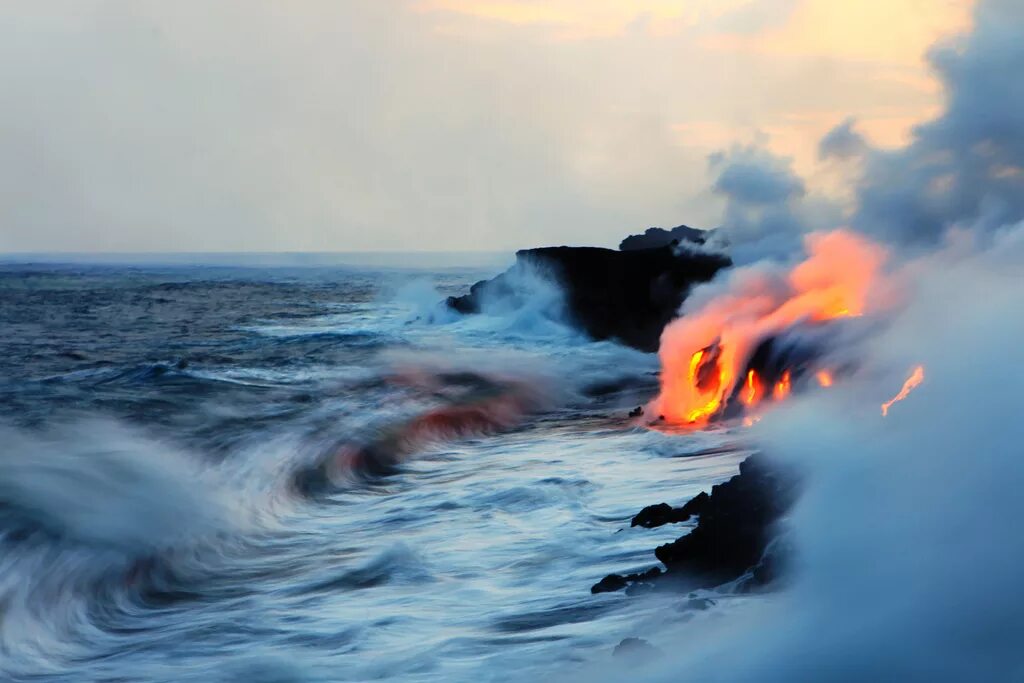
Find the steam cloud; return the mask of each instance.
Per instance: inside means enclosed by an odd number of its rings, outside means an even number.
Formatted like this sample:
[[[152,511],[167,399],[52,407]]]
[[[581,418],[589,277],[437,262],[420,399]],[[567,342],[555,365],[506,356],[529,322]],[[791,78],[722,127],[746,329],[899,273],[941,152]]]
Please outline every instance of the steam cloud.
[[[733,605],[731,611],[689,623],[684,630],[652,638],[656,645],[684,652],[640,680],[656,683],[676,681],[683,670],[688,680],[759,681],[827,680],[978,681],[1017,680],[1024,674],[1018,640],[1024,626],[1024,598],[1018,588],[1024,541],[1016,528],[1024,510],[1019,492],[1024,483],[1018,389],[1024,379],[1024,351],[1017,341],[1024,335],[1024,320],[1007,312],[1024,310],[1024,292],[1019,285],[1019,267],[1024,257],[1024,231],[1019,227],[996,238],[992,247],[982,252],[945,251],[910,266],[919,275],[913,300],[890,328],[856,353],[869,361],[858,377],[788,403],[755,428],[756,438],[769,452],[798,462],[809,471],[808,488],[786,527],[796,550],[793,584],[783,592]],[[926,382],[882,419],[877,404],[898,389],[906,371],[918,361],[929,369]]]
[[[976,7],[974,32],[965,38],[935,47],[928,56],[949,94],[944,114],[918,128],[910,145],[893,153],[874,149],[865,144],[849,145],[846,151],[860,157],[862,172],[858,185],[857,208],[852,221],[853,227],[901,243],[936,244],[951,225],[988,233],[1024,217],[1024,81],[1020,76],[1024,63],[1024,5],[1014,0],[987,0]],[[835,145],[823,149],[826,154],[838,152]]]
[[[713,186],[714,191],[726,200],[722,229],[713,233],[710,246],[727,249],[736,264],[746,264],[764,258],[782,259],[798,251],[803,235],[816,227],[837,226],[842,223],[839,206],[807,194],[805,183],[794,171],[790,160],[755,146],[737,146],[711,156],[710,165],[718,174]]]
[[[851,224],[860,231],[904,247],[901,280],[909,287],[902,310],[880,330],[845,349],[861,366],[856,375],[783,405],[751,432],[768,453],[798,462],[808,471],[807,489],[783,531],[796,549],[790,587],[771,596],[744,599],[668,634],[637,633],[677,653],[635,679],[657,683],[686,679],[723,681],[1018,680],[1024,676],[1018,636],[1024,629],[1024,598],[1018,588],[1024,543],[1016,527],[1024,514],[1019,389],[1024,378],[1022,266],[1024,258],[1024,4],[1010,0],[984,0],[977,6],[973,34],[935,48],[929,56],[947,88],[947,107],[939,117],[917,128],[909,145],[893,152],[874,149],[847,119],[820,142],[823,157],[851,162],[857,181]],[[815,225],[798,220],[798,187],[787,167],[762,156],[754,173],[751,151],[727,154],[716,187],[730,197],[724,232],[744,246],[774,246]],[[920,363],[928,369],[926,381],[882,419],[877,405],[898,391],[909,370]],[[793,217],[780,225],[772,219],[787,212]],[[753,219],[737,211],[760,207]]]
[[[1024,5],[1014,0],[983,0],[976,8],[972,33],[934,46],[927,57],[946,91],[947,104],[940,116],[917,127],[909,144],[893,151],[873,147],[858,130],[854,118],[841,122],[819,142],[821,158],[845,163],[856,193],[845,219],[838,204],[802,192],[804,186],[785,160],[757,148],[737,148],[712,158],[712,168],[719,172],[714,188],[728,199],[722,233],[738,251],[738,262],[790,254],[796,236],[809,230],[834,228],[843,223],[891,244],[918,249],[937,246],[950,228],[972,229],[983,237],[1024,218],[1024,78]]]

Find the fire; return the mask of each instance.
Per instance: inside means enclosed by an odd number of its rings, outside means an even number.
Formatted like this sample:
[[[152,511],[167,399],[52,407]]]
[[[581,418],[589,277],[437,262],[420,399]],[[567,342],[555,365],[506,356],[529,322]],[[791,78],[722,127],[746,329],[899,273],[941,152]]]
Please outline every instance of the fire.
[[[701,428],[721,412],[734,397],[747,408],[766,398],[765,378],[747,366],[754,351],[762,341],[799,325],[816,325],[840,318],[862,315],[872,307],[873,295],[887,252],[880,246],[850,231],[838,231],[810,234],[804,239],[808,257],[786,274],[766,274],[763,269],[750,268],[734,271],[727,291],[695,310],[688,310],[664,330],[659,353],[662,362],[661,391],[654,408],[669,423]],[[771,378],[771,397],[778,401],[789,395],[796,376],[785,370],[781,376]],[[831,385],[831,374],[818,375],[821,386]]]
[[[918,365],[913,370],[911,374],[904,383],[899,393],[881,406],[882,417],[887,416],[888,412],[892,405],[906,398],[910,393],[914,389],[922,383],[924,379],[924,366]]]
[[[695,352],[691,358],[689,369],[688,378],[691,383],[696,383],[697,372],[704,354],[704,350],[702,349]]]
[[[833,386],[833,379],[832,375],[828,370],[822,370],[817,372],[815,376],[820,386],[827,388]]]
[[[782,378],[776,383],[773,394],[774,400],[783,400],[790,394],[791,388],[791,380],[790,371],[786,370],[783,374]]]
[[[755,371],[752,368],[747,374],[746,388],[741,396],[743,403],[748,406],[755,406],[760,399],[762,391],[761,381]]]

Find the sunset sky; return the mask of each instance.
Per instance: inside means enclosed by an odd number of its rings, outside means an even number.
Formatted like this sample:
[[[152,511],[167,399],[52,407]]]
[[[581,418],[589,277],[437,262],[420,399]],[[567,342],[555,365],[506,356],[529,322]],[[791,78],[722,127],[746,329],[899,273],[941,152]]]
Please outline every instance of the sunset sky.
[[[842,194],[843,182],[815,152],[821,136],[852,115],[875,144],[898,145],[913,126],[939,110],[943,95],[924,58],[930,44],[969,28],[971,3],[964,0],[347,0],[179,2],[70,0],[41,3],[7,3],[0,11],[0,251],[223,251],[500,250],[555,243],[613,245],[626,234],[651,225],[713,227],[721,217],[722,201],[710,191],[708,155],[738,144],[755,144],[788,158],[813,192]]]

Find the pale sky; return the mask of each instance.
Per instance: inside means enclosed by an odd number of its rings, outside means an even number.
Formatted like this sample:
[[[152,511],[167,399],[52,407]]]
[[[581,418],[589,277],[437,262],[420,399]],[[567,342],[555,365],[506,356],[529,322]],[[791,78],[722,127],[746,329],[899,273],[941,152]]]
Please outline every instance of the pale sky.
[[[225,251],[502,250],[551,244],[615,245],[623,236],[652,225],[714,227],[722,217],[722,201],[709,191],[708,155],[736,144],[758,143],[791,161],[815,191],[843,193],[843,187],[815,157],[819,138],[850,115],[877,145],[898,145],[913,126],[941,109],[942,93],[923,59],[930,44],[969,27],[970,0],[525,0],[46,0],[0,3],[0,251]]]

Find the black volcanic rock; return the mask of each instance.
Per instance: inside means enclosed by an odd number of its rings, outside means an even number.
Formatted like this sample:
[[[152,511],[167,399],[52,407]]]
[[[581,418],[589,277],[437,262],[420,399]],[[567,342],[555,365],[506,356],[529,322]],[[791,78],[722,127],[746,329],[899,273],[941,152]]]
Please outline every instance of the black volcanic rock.
[[[631,526],[640,526],[646,528],[654,528],[669,523],[675,523],[687,521],[693,515],[700,515],[710,498],[706,492],[702,492],[681,507],[674,508],[666,503],[662,503],[646,507],[632,519]]]
[[[630,637],[622,640],[614,649],[612,653],[614,657],[626,657],[631,660],[642,661],[648,659],[662,656],[664,653],[649,642],[641,638]]]
[[[620,244],[618,248],[622,251],[657,248],[671,245],[675,242],[681,244],[688,242],[700,245],[704,244],[710,232],[689,227],[684,224],[667,230],[659,227],[648,228],[644,233],[627,236]]]
[[[521,284],[535,274],[554,280],[563,288],[565,296],[565,312],[571,321],[596,340],[613,339],[645,351],[656,351],[663,328],[672,319],[692,285],[710,280],[720,270],[732,262],[725,256],[678,250],[668,246],[655,249],[620,251],[590,247],[568,247],[562,246],[517,251],[517,263],[506,272],[492,279],[474,284],[467,295],[448,298],[447,305],[462,314],[479,313],[487,300],[502,300],[513,307],[521,305],[530,294]]]
[[[629,585],[629,581],[624,576],[617,574],[609,574],[591,587],[591,594],[597,594],[607,592],[615,592],[621,590]]]
[[[607,576],[591,588],[591,593],[596,594],[604,592],[615,592],[631,585],[646,584],[660,577],[663,573],[660,568],[655,567],[643,572],[625,575],[613,574]]]
[[[773,525],[794,503],[798,490],[798,476],[790,469],[768,461],[764,456],[753,455],[740,464],[740,473],[729,480],[713,487],[710,495],[702,493],[680,509],[663,504],[646,508],[634,518],[633,526],[657,526],[693,514],[699,514],[698,525],[689,533],[655,550],[655,556],[667,567],[664,572],[647,572],[625,576],[611,575],[594,586],[592,592],[614,591],[638,583],[646,584],[655,579],[682,590],[713,587],[736,579],[754,569],[754,584],[762,585],[777,577],[780,560],[777,554],[765,553],[772,539]]]

